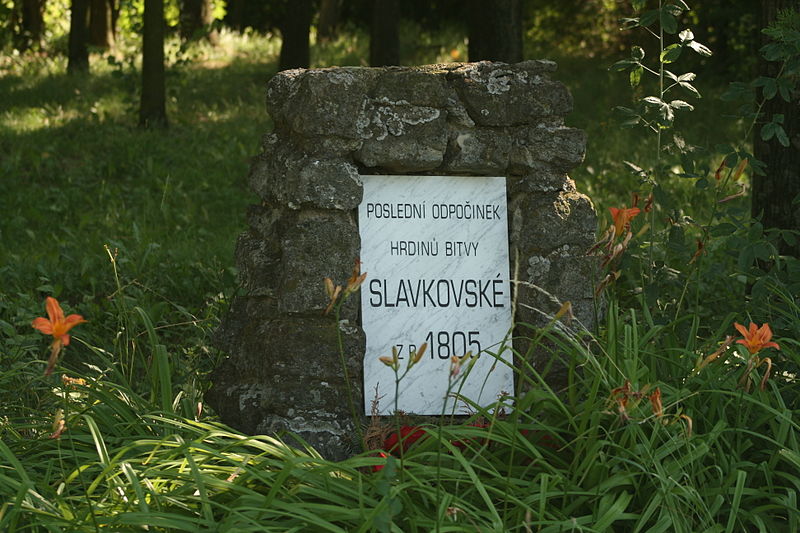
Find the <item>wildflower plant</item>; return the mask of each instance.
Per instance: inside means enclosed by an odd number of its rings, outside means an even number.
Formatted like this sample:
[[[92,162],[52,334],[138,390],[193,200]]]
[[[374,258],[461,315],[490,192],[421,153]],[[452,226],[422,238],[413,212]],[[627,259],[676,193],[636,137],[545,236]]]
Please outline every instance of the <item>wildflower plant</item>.
[[[68,346],[70,342],[70,337],[69,332],[73,327],[86,321],[82,316],[75,314],[71,314],[65,317],[64,313],[58,301],[52,297],[47,297],[46,302],[46,307],[48,318],[40,317],[33,320],[32,327],[37,330],[46,335],[51,335],[53,338],[50,348],[50,356],[44,373],[45,377],[51,374],[64,347]]]

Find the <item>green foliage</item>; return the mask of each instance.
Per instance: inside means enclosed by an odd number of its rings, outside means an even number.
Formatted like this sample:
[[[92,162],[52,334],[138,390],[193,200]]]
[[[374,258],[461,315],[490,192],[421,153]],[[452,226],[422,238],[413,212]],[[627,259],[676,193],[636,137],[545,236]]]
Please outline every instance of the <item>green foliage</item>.
[[[797,374],[800,370],[800,269],[797,262],[778,256],[769,235],[749,218],[749,209],[739,194],[739,164],[752,157],[746,144],[727,141],[743,123],[720,123],[724,105],[711,98],[719,85],[676,66],[703,52],[681,23],[689,15],[681,1],[648,14],[643,0],[638,24],[667,34],[656,53],[648,45],[633,46],[620,79],[582,58],[561,59],[559,76],[576,95],[574,123],[588,130],[591,144],[586,167],[574,173],[600,206],[626,206],[631,189],[654,194],[656,210],[632,220],[633,238],[617,267],[624,274],[608,294],[606,319],[595,335],[554,319],[547,327],[518,326],[567,376],[568,388],[553,391],[551,375],[532,366],[526,353],[517,353],[519,392],[486,409],[478,406],[467,422],[425,426],[426,435],[399,457],[380,457],[377,449],[335,464],[308,447],[287,445],[277,437],[245,436],[218,423],[202,407],[202,394],[218,355],[208,339],[237,284],[229,262],[250,196],[243,183],[248,160],[270,119],[261,116],[263,84],[274,70],[278,41],[249,32],[237,37],[223,31],[221,48],[169,43],[170,132],[144,132],[134,129],[137,75],[133,55],[96,62],[92,78],[67,78],[63,59],[6,56],[1,61],[0,178],[5,188],[0,201],[0,349],[0,531],[156,530],[283,531],[792,531],[799,525],[800,459]],[[90,321],[77,327],[53,377],[42,377],[48,344],[30,325],[48,294],[59,297],[67,313],[80,313]],[[739,345],[721,349],[734,321],[745,324],[770,322],[781,349],[760,352],[774,365],[764,391],[758,388],[767,366],[747,369],[752,356]],[[611,128],[596,111],[633,83],[635,91],[627,120],[651,126],[651,137]],[[343,37],[330,48],[315,48],[316,65],[358,63],[367,41]],[[431,36],[409,24],[407,31],[420,31],[419,58],[445,57],[465,46],[451,35]],[[660,417],[651,397],[658,388],[663,402]],[[64,384],[59,375],[85,379],[85,384]],[[765,84],[739,87],[745,92],[764,91]],[[66,429],[57,436],[59,409]],[[698,103],[693,110],[675,101]],[[410,372],[424,371],[424,360]]]

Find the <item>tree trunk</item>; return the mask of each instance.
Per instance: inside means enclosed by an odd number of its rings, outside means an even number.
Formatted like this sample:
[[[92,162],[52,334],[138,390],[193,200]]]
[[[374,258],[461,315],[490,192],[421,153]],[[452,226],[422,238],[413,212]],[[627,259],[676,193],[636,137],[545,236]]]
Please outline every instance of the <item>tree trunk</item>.
[[[469,61],[475,61],[488,60],[515,63],[523,60],[522,47],[522,0],[497,0],[493,2],[488,2],[481,0],[468,0],[467,9],[469,39],[468,48]]]
[[[319,20],[317,28],[317,37],[319,42],[327,42],[336,38],[337,34],[337,28],[339,21],[341,8],[341,4],[340,0],[321,0],[319,15]]]
[[[399,0],[372,0],[372,10],[370,38],[370,66],[376,66],[400,65],[399,28],[400,9]]]
[[[72,0],[70,14],[70,29],[68,47],[68,67],[67,69],[69,73],[87,73],[89,69],[88,44],[88,19],[89,7],[88,0]]]
[[[311,20],[313,13],[312,0],[294,0],[284,5],[285,11],[281,19],[280,29],[282,37],[282,43],[279,62],[280,70],[299,68],[308,68],[310,63],[309,34]]]
[[[767,165],[765,176],[754,175],[752,179],[752,215],[760,219],[765,229],[774,228],[800,230],[800,87],[796,87],[789,103],[778,95],[767,101],[762,109],[763,120],[770,122],[775,115],[784,115],[783,126],[789,140],[789,147],[783,147],[775,137],[764,142],[757,131],[754,140],[754,156]],[[774,21],[778,11],[785,9],[800,9],[800,0],[765,0],[762,4],[762,26],[765,27]],[[782,240],[779,248],[780,253],[800,258],[800,239],[796,239],[793,245]],[[762,59],[760,65],[760,75],[775,78],[781,65],[775,62],[768,62]]]
[[[146,128],[167,127],[167,120],[165,104],[164,34],[164,0],[145,0],[144,7],[142,74],[142,86],[139,125]]]
[[[20,33],[17,39],[17,48],[22,51],[26,50],[32,47],[40,47],[44,29],[44,21],[43,16],[45,0],[22,0],[21,5]]]
[[[244,8],[245,0],[229,0],[226,3],[226,14],[223,20],[226,25],[240,33],[244,30]]]
[[[112,0],[90,0],[89,42],[93,46],[104,49],[110,48],[115,42],[112,17]]]
[[[210,0],[181,0],[180,27],[180,31],[181,37],[185,40],[197,39],[201,36],[215,46],[218,42],[218,32],[210,28],[213,21],[213,7]]]

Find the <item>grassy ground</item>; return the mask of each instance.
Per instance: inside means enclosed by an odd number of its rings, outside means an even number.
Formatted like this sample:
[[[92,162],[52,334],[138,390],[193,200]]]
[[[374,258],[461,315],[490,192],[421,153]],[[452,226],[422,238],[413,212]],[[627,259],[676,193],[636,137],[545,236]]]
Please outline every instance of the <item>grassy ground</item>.
[[[0,214],[0,529],[10,531],[114,530],[219,531],[796,531],[800,522],[797,501],[800,489],[799,396],[794,376],[800,364],[800,311],[790,278],[764,275],[752,263],[764,253],[762,235],[746,216],[747,201],[711,212],[723,191],[674,176],[664,183],[664,205],[634,221],[635,236],[619,266],[622,278],[607,294],[609,316],[599,331],[588,334],[555,324],[529,333],[548,342],[572,370],[569,394],[555,394],[531,368],[519,376],[529,388],[502,417],[480,410],[470,425],[425,427],[425,437],[396,457],[381,458],[376,451],[336,464],[268,437],[245,437],[218,424],[201,409],[207,373],[218,357],[208,339],[236,286],[232,247],[243,226],[246,205],[257,200],[246,188],[248,162],[270,124],[263,103],[265,83],[275,71],[275,39],[224,35],[221,49],[170,47],[168,132],[136,129],[138,79],[133,61],[94,61],[92,77],[66,77],[63,59],[6,56],[0,59]],[[587,163],[573,174],[582,190],[590,193],[604,218],[607,207],[628,205],[631,191],[649,192],[623,161],[645,165],[654,158],[654,142],[638,132],[616,128],[608,108],[629,101],[627,83],[596,60],[559,58],[558,76],[575,94],[576,110],[568,122],[589,132]],[[59,298],[66,311],[85,315],[56,373],[86,379],[82,385],[42,376],[48,343],[29,326],[49,295]],[[742,134],[735,121],[721,123],[721,104],[712,98],[722,84],[709,80],[699,87],[710,103],[680,127],[690,142],[712,145]],[[768,347],[753,355],[740,344],[718,352],[727,335],[739,336],[731,322],[750,322],[771,322],[780,351]],[[357,35],[314,50],[314,65],[359,64],[366,42]],[[424,36],[408,55],[421,64],[464,55],[463,40]],[[702,227],[696,220],[717,228],[706,254],[691,262]],[[704,164],[714,172],[716,155],[706,155]],[[766,298],[755,298],[760,281]]]

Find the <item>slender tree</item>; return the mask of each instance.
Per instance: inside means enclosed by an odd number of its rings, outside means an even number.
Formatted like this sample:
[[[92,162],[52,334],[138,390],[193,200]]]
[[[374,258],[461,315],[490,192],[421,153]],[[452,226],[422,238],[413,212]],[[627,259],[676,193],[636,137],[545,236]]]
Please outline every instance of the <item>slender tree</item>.
[[[788,103],[779,95],[766,101],[762,110],[765,121],[772,121],[774,117],[783,116],[782,124],[789,142],[787,146],[782,145],[776,136],[765,142],[758,133],[754,140],[754,156],[766,164],[766,175],[753,175],[752,184],[752,216],[759,218],[765,228],[772,228],[800,230],[800,83],[797,83]],[[762,5],[762,26],[766,27],[776,20],[777,12],[788,9],[800,10],[800,0],[763,0]],[[762,60],[760,64],[761,75],[768,78],[776,78],[781,64]],[[780,253],[800,258],[800,238],[793,243],[782,242]]]
[[[108,49],[113,45],[115,41],[113,21],[113,8],[112,4],[113,0],[90,0],[89,43],[93,46],[104,49]]]
[[[469,34],[468,53],[470,61],[490,60],[511,63],[522,61],[522,0],[496,0],[492,2],[487,2],[483,0],[468,0],[467,4],[468,30]]]
[[[44,12],[45,0],[22,0],[21,5],[20,32],[17,38],[17,48],[21,50],[25,50],[31,47],[40,46],[44,30]]]
[[[181,36],[184,40],[188,40],[196,38],[202,33],[203,37],[210,43],[216,45],[218,42],[218,32],[210,28],[213,21],[213,8],[211,0],[181,0],[180,27],[180,32]]]
[[[400,5],[398,0],[372,0],[370,42],[370,65],[377,66],[400,65],[399,31]]]
[[[341,13],[341,0],[321,0],[320,4],[318,24],[317,25],[317,37],[320,42],[326,42],[335,39],[337,35],[337,29]]]
[[[296,68],[308,68],[310,61],[309,36],[310,26],[313,11],[312,0],[292,0],[288,2],[284,1],[282,14],[279,26],[282,37],[282,43],[279,62],[281,70]]]
[[[226,13],[223,21],[225,25],[241,33],[244,29],[245,26],[244,21],[244,13],[246,0],[228,0],[226,3]]]
[[[147,128],[167,126],[164,54],[164,0],[145,0],[144,7],[142,73],[142,85],[139,121],[140,126]]]
[[[68,47],[68,73],[87,73],[89,69],[88,42],[88,17],[89,7],[88,0],[72,0],[70,12],[70,29]]]

